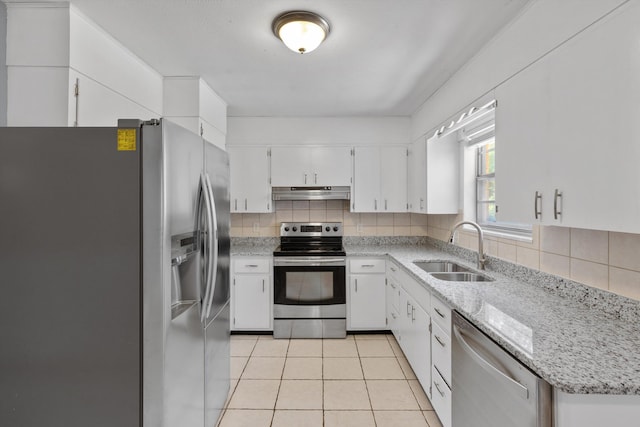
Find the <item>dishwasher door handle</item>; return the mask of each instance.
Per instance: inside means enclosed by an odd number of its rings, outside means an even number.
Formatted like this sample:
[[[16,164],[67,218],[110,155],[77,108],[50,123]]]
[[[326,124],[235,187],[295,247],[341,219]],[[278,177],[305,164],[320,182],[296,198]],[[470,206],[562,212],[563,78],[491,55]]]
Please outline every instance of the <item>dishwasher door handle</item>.
[[[529,398],[529,389],[489,362],[479,354],[472,347],[464,338],[458,326],[454,324],[453,328],[455,337],[458,341],[462,349],[478,364],[496,379],[509,385],[513,388],[514,393],[515,393],[525,400]]]

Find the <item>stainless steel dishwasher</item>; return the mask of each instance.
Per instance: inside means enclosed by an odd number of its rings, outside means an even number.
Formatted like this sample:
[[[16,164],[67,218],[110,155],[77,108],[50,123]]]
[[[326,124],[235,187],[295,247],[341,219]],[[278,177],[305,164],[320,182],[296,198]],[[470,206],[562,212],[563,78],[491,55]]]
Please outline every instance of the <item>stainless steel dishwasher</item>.
[[[452,427],[552,427],[552,388],[546,381],[536,375],[458,313],[454,311],[452,318],[453,324],[452,361]]]

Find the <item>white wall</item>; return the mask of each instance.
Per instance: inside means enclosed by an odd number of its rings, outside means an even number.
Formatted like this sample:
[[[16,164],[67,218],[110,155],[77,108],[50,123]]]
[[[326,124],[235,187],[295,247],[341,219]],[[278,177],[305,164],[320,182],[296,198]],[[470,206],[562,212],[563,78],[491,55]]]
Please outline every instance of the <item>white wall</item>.
[[[6,56],[7,17],[6,8],[4,3],[0,1],[0,126],[6,126],[7,112],[7,79]]]
[[[411,122],[411,140],[415,140],[424,134],[428,134],[471,105],[475,105],[490,97],[495,88],[522,70],[628,0],[533,0],[512,22],[501,31],[413,114]]]
[[[409,138],[410,118],[406,117],[228,117],[228,125],[227,144],[232,145],[293,145],[297,144],[308,145],[324,144],[343,145],[369,145],[408,144]]]

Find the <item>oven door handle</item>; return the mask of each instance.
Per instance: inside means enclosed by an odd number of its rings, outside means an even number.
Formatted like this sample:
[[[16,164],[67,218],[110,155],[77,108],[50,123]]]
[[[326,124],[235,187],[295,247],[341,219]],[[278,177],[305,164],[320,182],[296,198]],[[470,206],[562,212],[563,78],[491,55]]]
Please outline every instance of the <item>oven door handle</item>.
[[[279,259],[275,258],[274,261],[274,266],[293,265],[308,265],[310,266],[326,264],[332,264],[340,266],[342,265],[346,265],[346,259],[344,258],[308,259]]]

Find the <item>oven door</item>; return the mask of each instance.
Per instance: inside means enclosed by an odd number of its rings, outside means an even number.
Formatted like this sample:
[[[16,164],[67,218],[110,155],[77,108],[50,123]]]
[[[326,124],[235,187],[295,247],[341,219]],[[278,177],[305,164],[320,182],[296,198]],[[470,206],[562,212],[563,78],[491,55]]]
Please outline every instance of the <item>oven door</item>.
[[[324,305],[346,304],[346,259],[341,257],[275,257],[274,262],[274,304],[281,305],[315,306]]]

